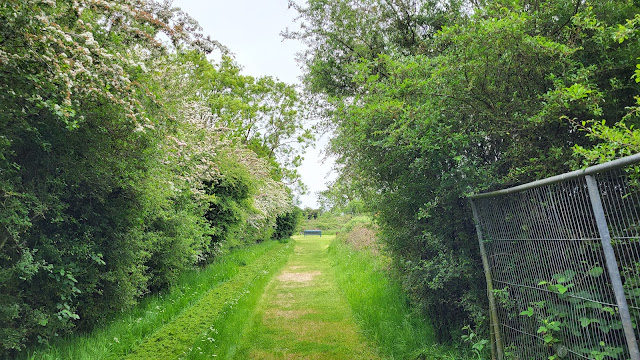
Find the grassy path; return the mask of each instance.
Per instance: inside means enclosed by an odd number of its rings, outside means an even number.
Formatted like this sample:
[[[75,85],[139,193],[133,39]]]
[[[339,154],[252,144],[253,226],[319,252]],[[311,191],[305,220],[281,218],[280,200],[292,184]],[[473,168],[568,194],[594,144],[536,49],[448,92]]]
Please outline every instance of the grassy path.
[[[173,359],[198,358],[205,356],[208,358],[217,355],[206,350],[208,339],[213,341],[213,336],[217,336],[212,326],[218,320],[229,312],[233,312],[236,305],[251,293],[261,290],[260,282],[266,280],[284,264],[290,253],[291,248],[289,244],[283,247],[275,247],[251,263],[242,264],[244,268],[230,280],[221,284],[210,291],[197,302],[185,310],[181,314],[147,338],[125,357],[126,360],[143,359]]]
[[[433,331],[428,320],[411,311],[400,285],[389,281],[374,257],[367,253],[355,251],[332,236],[299,237],[288,243],[267,242],[228,253],[205,269],[188,273],[170,291],[150,297],[109,324],[90,333],[70,336],[50,346],[34,349],[24,354],[28,360],[97,359],[181,359],[185,360],[218,359],[435,359],[444,360],[463,359],[454,353],[433,343]]]
[[[294,236],[294,253],[282,271],[270,281],[258,303],[255,311],[235,353],[228,356],[237,359],[378,359],[377,351],[368,344],[360,333],[352,314],[350,306],[338,287],[327,249],[334,236]]]

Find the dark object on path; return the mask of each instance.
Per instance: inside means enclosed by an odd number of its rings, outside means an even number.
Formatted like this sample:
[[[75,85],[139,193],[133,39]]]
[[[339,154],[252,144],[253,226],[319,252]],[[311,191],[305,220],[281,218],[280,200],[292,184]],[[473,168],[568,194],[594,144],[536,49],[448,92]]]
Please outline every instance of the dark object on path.
[[[304,230],[304,236],[311,235],[322,235],[322,231],[320,230]]]

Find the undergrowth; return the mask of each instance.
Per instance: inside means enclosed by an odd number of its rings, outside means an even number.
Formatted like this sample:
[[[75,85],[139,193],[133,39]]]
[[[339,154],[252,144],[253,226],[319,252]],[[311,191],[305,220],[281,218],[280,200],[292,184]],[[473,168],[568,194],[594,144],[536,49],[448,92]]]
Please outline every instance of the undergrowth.
[[[389,264],[384,258],[369,250],[357,251],[338,237],[330,246],[328,250],[333,263],[340,288],[345,293],[354,315],[366,336],[378,346],[383,357],[387,359],[427,359],[431,360],[440,359],[461,359],[462,357],[455,351],[435,344],[435,334],[429,320],[420,315],[411,305],[400,284],[392,280],[384,269]]]
[[[169,291],[148,297],[132,309],[123,313],[110,323],[87,334],[78,334],[61,339],[48,347],[31,350],[24,357],[28,359],[118,359],[129,353],[148,337],[157,337],[160,332],[170,327],[171,323],[185,314],[193,306],[206,298],[216,298],[216,289],[221,290],[230,283],[236,282],[237,275],[246,274],[252,264],[257,262],[270,264],[269,269],[275,257],[285,256],[290,246],[274,241],[268,241],[263,243],[245,248],[238,249],[218,258],[215,262],[203,269],[186,272]],[[250,284],[255,277],[264,276],[263,269],[252,268],[254,276],[243,282],[244,285]],[[233,301],[240,294],[228,294],[223,301]],[[247,289],[241,286],[236,289],[241,293]],[[158,354],[153,354],[152,358],[158,358]],[[206,331],[195,333],[199,336]]]

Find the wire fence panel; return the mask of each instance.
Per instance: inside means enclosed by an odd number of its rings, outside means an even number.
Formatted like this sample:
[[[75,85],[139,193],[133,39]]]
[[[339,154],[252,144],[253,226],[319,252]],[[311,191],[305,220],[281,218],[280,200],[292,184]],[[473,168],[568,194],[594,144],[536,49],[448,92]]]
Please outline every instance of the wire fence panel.
[[[640,186],[626,174],[625,169],[603,167],[606,171],[595,174],[569,173],[566,179],[535,183],[515,189],[471,196],[483,253],[488,265],[490,300],[494,305],[502,347],[497,358],[522,360],[529,359],[639,359],[636,339],[640,339],[639,324],[640,316]],[[589,192],[589,180],[595,184],[598,196]]]
[[[613,248],[615,253],[629,310],[634,326],[635,339],[640,339],[640,332],[637,326],[640,321],[640,211],[640,185],[634,180],[630,183],[629,178],[623,170],[617,169],[610,172],[597,175],[599,190],[601,194],[605,216],[609,225]]]

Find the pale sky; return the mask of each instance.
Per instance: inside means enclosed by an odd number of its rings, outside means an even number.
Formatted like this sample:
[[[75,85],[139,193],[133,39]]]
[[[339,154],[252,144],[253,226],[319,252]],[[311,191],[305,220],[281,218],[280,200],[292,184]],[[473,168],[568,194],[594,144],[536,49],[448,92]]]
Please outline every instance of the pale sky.
[[[229,48],[235,55],[235,59],[243,68],[243,74],[257,77],[265,75],[276,77],[285,82],[299,84],[300,69],[295,60],[295,53],[303,49],[303,44],[290,40],[283,41],[279,33],[287,28],[296,28],[294,21],[296,14],[293,9],[288,9],[288,0],[173,0],[173,6],[181,8],[199,22],[205,33]],[[317,143],[316,149],[308,149],[302,166],[298,169],[304,182],[309,187],[309,194],[301,197],[302,207],[317,207],[315,192],[326,189],[325,183],[336,176],[330,173],[333,161],[329,160],[322,163],[322,151],[327,139],[322,137]]]

